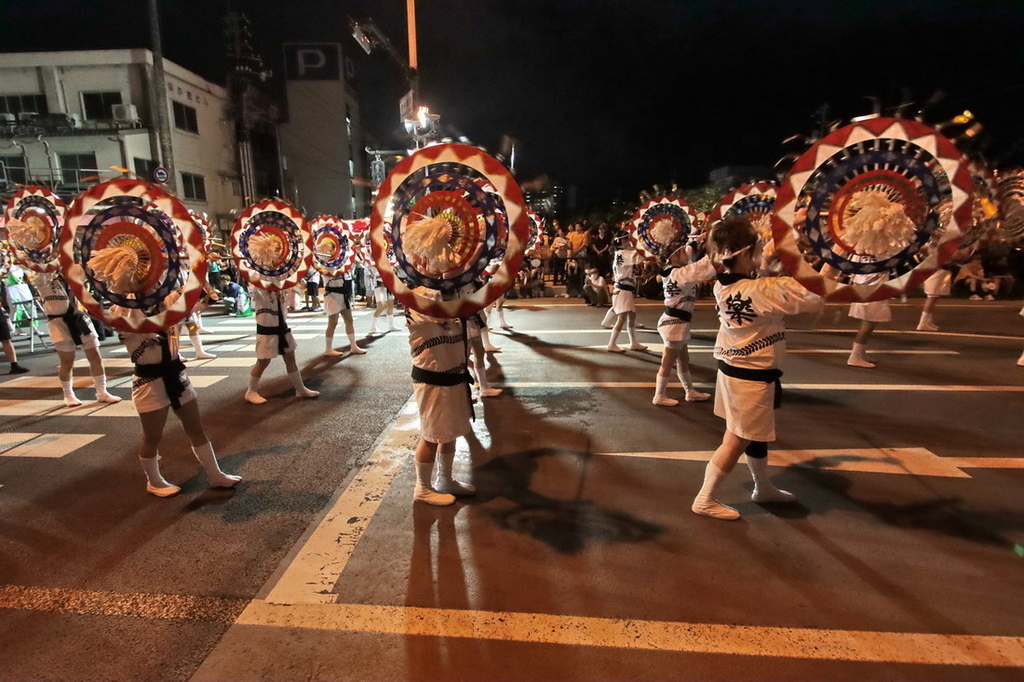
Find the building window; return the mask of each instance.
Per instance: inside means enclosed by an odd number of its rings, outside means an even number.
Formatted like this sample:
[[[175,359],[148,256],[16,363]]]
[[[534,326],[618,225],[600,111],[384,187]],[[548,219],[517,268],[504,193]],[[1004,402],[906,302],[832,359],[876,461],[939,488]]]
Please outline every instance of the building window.
[[[113,114],[113,106],[122,104],[122,97],[120,92],[97,92],[87,93],[83,92],[82,96],[84,115],[85,119],[90,120],[112,120],[115,118]]]
[[[6,189],[10,188],[13,184],[27,184],[27,175],[24,158],[20,156],[0,156],[0,187]]]
[[[134,167],[136,176],[140,179],[150,183],[155,182],[153,175],[154,169],[158,167],[159,164],[153,160],[136,157],[134,159]]]
[[[179,129],[198,134],[198,126],[196,113],[195,109],[179,102],[173,101],[173,114],[175,127]]]
[[[98,174],[96,157],[95,153],[89,153],[85,154],[60,154],[59,159],[63,183],[78,185],[84,184],[82,179],[91,176],[95,181]]]
[[[44,95],[7,95],[5,96],[0,96],[0,113],[4,113],[11,114],[17,117],[20,113],[28,113],[49,114],[46,99]]]
[[[202,201],[206,201],[205,182],[204,177],[200,175],[182,172],[181,177],[182,196],[187,200]]]

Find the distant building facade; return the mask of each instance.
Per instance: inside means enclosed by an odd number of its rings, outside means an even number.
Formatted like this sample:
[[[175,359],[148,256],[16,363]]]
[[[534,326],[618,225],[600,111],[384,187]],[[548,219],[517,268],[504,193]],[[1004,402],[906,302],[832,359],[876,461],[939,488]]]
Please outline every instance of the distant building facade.
[[[340,43],[290,43],[284,45],[286,70],[287,121],[279,126],[284,173],[285,195],[311,218],[320,213],[334,215],[347,219],[367,217],[370,211],[370,189],[365,166],[366,153],[358,98],[353,87],[351,62],[344,59]]]
[[[155,103],[152,95],[154,72],[152,52],[143,49],[0,54],[0,191],[6,196],[20,184],[37,184],[52,187],[60,195],[69,199],[94,183],[122,176],[121,167],[152,183],[159,163],[160,142],[154,106],[166,106],[174,164],[174,192],[189,208],[206,215],[217,231],[227,233],[244,201],[238,169],[234,126],[228,113],[228,95],[224,88],[164,59],[166,93]]]

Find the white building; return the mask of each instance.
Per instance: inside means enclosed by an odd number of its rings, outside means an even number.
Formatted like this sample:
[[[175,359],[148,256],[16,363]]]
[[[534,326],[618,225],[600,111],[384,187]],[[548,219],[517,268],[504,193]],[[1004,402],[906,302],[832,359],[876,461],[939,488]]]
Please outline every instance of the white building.
[[[363,140],[358,98],[351,84],[352,64],[343,58],[341,47],[338,43],[290,43],[284,45],[288,112],[287,122],[279,125],[281,152],[285,169],[285,194],[305,212],[308,219],[322,212],[348,219],[369,216],[369,187],[365,180]]]
[[[153,182],[160,146],[152,92],[154,70],[152,53],[145,49],[0,54],[0,192],[10,192],[18,183],[50,186],[67,199],[94,183],[121,176],[125,167],[145,181]],[[167,107],[175,174],[175,194],[191,209],[206,214],[216,229],[229,231],[233,221],[230,211],[243,207],[237,159],[234,123],[228,115],[228,91],[165,59],[166,96],[161,103]]]

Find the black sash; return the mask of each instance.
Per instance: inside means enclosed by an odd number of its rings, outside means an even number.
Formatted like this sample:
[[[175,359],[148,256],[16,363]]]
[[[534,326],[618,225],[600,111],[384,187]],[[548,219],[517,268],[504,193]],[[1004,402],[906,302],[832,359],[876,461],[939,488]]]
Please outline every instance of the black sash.
[[[628,284],[616,282],[615,284],[615,288],[621,290],[633,292],[637,291],[635,285]]]
[[[58,315],[47,315],[49,320],[61,319],[65,322],[73,341],[76,346],[82,345],[82,335],[91,336],[91,330],[85,317],[82,313],[72,308],[69,300],[69,308],[64,314]]]
[[[350,291],[348,286],[337,287],[329,286],[325,286],[325,292],[327,293],[342,294],[345,302],[346,308],[351,309]]]
[[[274,326],[269,326],[257,324],[257,334],[268,335],[276,335],[278,338],[278,354],[284,355],[288,348],[286,334],[291,331],[284,321],[284,317],[280,295],[277,299],[278,325]]]
[[[692,312],[682,309],[665,306],[664,309],[664,314],[674,318],[679,319],[685,322],[690,322],[692,319]]]
[[[774,407],[777,408],[781,405],[782,399],[782,385],[780,380],[783,373],[778,369],[755,369],[735,367],[727,363],[722,360],[718,360],[718,369],[725,375],[735,378],[748,381],[757,381],[767,383],[774,383]]]
[[[161,350],[161,362],[157,364],[135,364],[134,369],[135,376],[145,379],[159,379],[163,381],[172,407],[176,411],[181,408],[180,397],[185,393],[185,386],[181,379],[181,374],[185,369],[184,363],[178,358],[171,358],[168,339],[166,332],[158,332]]]
[[[438,372],[414,366],[412,367],[412,379],[417,382],[435,386],[454,386],[464,383],[468,385],[472,380],[467,368],[460,373]]]

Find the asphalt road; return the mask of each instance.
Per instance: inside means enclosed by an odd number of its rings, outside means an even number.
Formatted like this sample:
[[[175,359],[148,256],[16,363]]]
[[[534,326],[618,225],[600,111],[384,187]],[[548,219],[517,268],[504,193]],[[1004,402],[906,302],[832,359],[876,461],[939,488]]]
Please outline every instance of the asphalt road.
[[[912,332],[920,301],[894,305],[895,318],[870,343],[879,368],[864,371],[844,365],[854,326],[841,305],[793,321],[786,370],[786,401],[778,415],[777,484],[799,494],[800,504],[770,508],[749,502],[749,476],[741,464],[719,495],[745,514],[738,524],[698,518],[687,510],[723,428],[707,403],[665,408],[650,405],[658,359],[657,334],[642,332],[649,353],[608,354],[599,311],[569,301],[547,299],[508,312],[513,331],[495,339],[504,351],[490,356],[489,376],[505,393],[478,406],[475,435],[460,446],[458,469],[480,488],[475,498],[442,511],[410,504],[415,420],[407,412],[411,393],[407,339],[402,331],[362,342],[368,354],[323,362],[320,315],[292,317],[307,385],[323,392],[314,402],[295,399],[279,362],[267,371],[266,406],[242,401],[253,321],[211,315],[207,346],[219,359],[191,365],[207,429],[226,470],[245,477],[236,491],[210,491],[172,417],[161,450],[166,478],[182,485],[183,494],[163,501],[148,495],[134,453],[140,426],[129,405],[67,409],[56,406],[55,355],[41,352],[23,359],[33,371],[0,387],[0,679],[1019,679],[1024,661],[1024,448],[1024,368],[1015,364],[1024,346],[1019,304],[944,301],[936,316],[942,333]],[[697,384],[712,385],[713,312],[707,303],[698,306],[691,357]],[[103,347],[111,378],[128,376],[123,349],[113,342]],[[660,308],[646,304],[638,317],[652,329]],[[356,329],[368,329],[367,311],[359,312]]]

